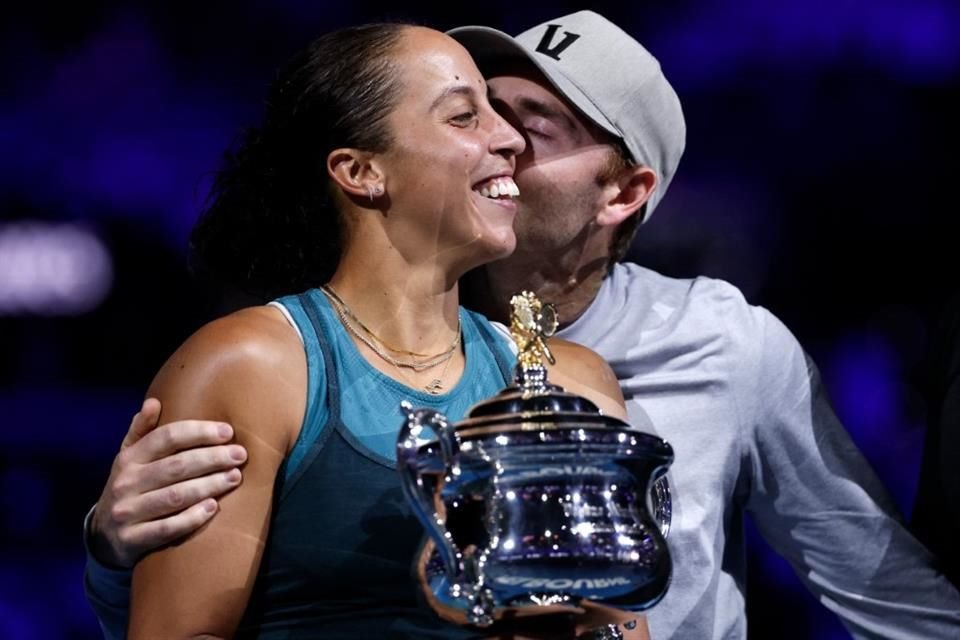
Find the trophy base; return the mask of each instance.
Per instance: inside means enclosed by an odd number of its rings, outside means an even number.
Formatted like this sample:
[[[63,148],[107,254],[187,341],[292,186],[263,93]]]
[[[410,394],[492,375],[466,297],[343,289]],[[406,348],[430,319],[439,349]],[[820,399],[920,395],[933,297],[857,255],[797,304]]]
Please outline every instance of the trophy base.
[[[425,539],[418,556],[416,571],[422,592],[426,595],[429,606],[443,619],[458,625],[484,628],[505,621],[560,614],[582,613],[593,604],[609,606],[625,611],[641,612],[655,605],[665,594],[670,575],[669,561],[662,569],[665,573],[646,587],[640,589],[598,567],[592,572],[579,565],[577,578],[552,577],[526,577],[521,575],[522,568],[497,576],[488,576],[489,582],[473,589],[450,583],[432,539]]]

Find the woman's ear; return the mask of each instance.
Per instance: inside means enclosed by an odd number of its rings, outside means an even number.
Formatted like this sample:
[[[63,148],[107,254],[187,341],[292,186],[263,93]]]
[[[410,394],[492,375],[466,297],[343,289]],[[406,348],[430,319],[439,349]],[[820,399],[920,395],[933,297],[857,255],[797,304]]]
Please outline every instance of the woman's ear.
[[[596,220],[599,225],[603,226],[618,225],[642,207],[649,199],[657,185],[657,176],[653,169],[643,166],[629,167],[616,179],[609,183],[610,194],[597,216]]]
[[[339,148],[332,151],[327,158],[327,169],[328,173],[338,187],[348,194],[358,198],[371,199],[384,195],[384,181],[373,154],[350,148]]]

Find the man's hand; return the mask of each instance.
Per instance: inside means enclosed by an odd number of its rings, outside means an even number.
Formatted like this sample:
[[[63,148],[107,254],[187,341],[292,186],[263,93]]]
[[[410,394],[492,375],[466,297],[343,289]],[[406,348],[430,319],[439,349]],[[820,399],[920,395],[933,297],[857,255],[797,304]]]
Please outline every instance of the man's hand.
[[[217,498],[241,483],[240,465],[247,459],[244,447],[229,443],[233,436],[232,427],[225,423],[195,420],[178,421],[157,427],[161,408],[159,400],[151,398],[144,402],[140,412],[134,416],[90,522],[89,539],[90,549],[97,560],[106,565],[129,568],[145,553],[172,542],[196,530],[214,515],[218,507]]]

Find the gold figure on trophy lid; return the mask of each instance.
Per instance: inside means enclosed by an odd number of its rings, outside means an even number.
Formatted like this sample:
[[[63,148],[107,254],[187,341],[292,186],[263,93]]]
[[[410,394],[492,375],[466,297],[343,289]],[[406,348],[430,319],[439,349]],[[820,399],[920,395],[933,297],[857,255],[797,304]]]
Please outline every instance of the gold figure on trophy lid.
[[[556,362],[545,340],[555,333],[558,323],[555,307],[548,303],[544,303],[532,292],[524,291],[512,297],[511,302],[512,309],[510,330],[518,349],[518,369],[526,371],[543,368],[543,358],[552,365]]]

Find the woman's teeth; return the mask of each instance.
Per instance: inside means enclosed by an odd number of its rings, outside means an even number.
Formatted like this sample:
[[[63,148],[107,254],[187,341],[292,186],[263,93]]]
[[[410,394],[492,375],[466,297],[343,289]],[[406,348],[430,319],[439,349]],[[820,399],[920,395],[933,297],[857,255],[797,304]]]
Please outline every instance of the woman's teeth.
[[[512,198],[519,196],[519,189],[513,179],[509,177],[502,177],[490,181],[483,184],[477,191],[484,197],[495,199],[507,197]]]

